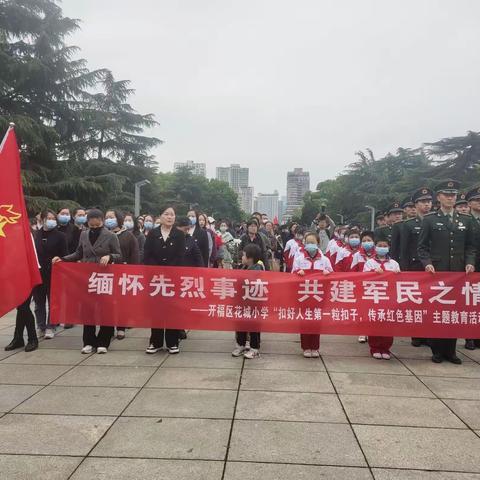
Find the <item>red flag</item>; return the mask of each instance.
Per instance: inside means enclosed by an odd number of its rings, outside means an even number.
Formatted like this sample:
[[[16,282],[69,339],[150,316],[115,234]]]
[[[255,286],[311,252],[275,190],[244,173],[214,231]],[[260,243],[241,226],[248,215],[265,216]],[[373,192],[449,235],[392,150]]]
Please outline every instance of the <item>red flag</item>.
[[[10,126],[0,146],[0,300],[0,317],[21,304],[27,299],[35,285],[42,283],[25,204],[20,171],[20,158],[18,146],[14,129]]]

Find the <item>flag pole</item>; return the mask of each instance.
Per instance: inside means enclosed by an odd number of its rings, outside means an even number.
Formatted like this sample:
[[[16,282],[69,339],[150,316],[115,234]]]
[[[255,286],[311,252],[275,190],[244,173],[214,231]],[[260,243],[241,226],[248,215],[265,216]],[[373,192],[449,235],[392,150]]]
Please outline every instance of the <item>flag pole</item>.
[[[9,125],[9,127],[0,144],[0,152],[1,152],[3,148],[7,138],[10,131],[11,130],[15,128],[15,124],[14,122],[10,122]]]

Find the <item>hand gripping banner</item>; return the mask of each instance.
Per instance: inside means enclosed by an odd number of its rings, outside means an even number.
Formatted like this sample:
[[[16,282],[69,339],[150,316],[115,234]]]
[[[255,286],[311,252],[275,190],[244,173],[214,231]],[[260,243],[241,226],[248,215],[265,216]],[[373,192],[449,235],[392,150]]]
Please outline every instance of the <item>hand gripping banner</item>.
[[[420,272],[396,273],[337,273],[326,276],[315,271],[302,277],[293,274],[268,272],[176,267],[161,267],[134,265],[114,265],[103,267],[97,264],[57,263],[53,269],[51,300],[51,319],[53,324],[65,323],[153,328],[331,334],[345,335],[406,336],[436,338],[480,338],[480,274],[467,274],[460,272],[439,272],[435,274]]]

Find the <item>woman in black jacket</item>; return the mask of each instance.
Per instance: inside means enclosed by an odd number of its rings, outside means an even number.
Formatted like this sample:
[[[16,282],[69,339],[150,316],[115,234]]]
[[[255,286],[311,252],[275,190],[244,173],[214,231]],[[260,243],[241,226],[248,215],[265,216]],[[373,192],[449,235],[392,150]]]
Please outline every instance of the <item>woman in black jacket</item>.
[[[176,216],[173,206],[167,206],[160,210],[161,225],[150,232],[146,239],[144,250],[144,265],[183,266],[186,246],[185,235],[181,231],[174,227]],[[153,354],[163,349],[164,339],[169,353],[174,354],[179,352],[178,344],[179,342],[179,330],[175,329],[170,329],[152,328],[149,347],[146,349],[146,353]]]
[[[50,312],[47,316],[47,300],[50,308],[50,296],[51,274],[52,259],[55,257],[62,257],[68,254],[67,240],[65,234],[60,231],[57,227],[57,217],[53,211],[48,210],[41,213],[42,228],[35,233],[35,244],[43,283],[35,287],[33,291],[33,297],[35,304],[35,313],[39,335],[49,339],[54,337],[55,326],[50,324]]]
[[[209,242],[208,235],[205,229],[201,228],[199,221],[199,213],[194,210],[190,210],[187,215],[189,218],[191,223],[190,234],[194,240],[197,244],[202,254],[203,264],[204,268],[209,266],[209,258],[210,254],[209,249]]]

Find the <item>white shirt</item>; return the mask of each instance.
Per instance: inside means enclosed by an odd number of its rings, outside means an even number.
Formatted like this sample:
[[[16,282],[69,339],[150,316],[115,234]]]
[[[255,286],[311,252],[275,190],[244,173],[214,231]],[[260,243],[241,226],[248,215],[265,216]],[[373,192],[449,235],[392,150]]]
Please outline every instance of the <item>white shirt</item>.
[[[330,260],[324,255],[319,250],[316,256],[312,258],[307,252],[302,249],[299,249],[296,255],[293,263],[292,274],[301,270],[307,271],[310,270],[315,270],[333,272]]]
[[[377,258],[369,258],[365,264],[363,271],[368,272],[374,271],[380,268],[385,271],[400,272],[400,267],[398,263],[394,260],[389,258],[381,261]]]

